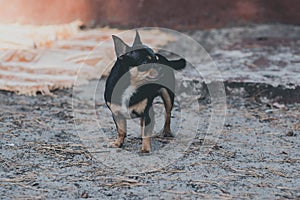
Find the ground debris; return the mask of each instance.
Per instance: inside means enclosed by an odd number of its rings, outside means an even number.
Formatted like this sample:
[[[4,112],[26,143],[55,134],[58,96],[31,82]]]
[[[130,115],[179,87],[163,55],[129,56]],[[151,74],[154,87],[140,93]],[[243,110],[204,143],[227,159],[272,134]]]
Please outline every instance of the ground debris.
[[[33,147],[33,149],[41,153],[48,154],[46,155],[51,155],[55,157],[62,158],[69,158],[74,156],[75,155],[84,155],[88,158],[92,158],[90,154],[83,145],[73,144],[68,143],[64,144],[49,144],[43,143],[45,144],[38,144],[38,145]]]
[[[99,92],[97,103],[93,102],[89,104],[83,99],[71,98],[79,91],[65,90],[55,90],[52,96],[37,95],[33,98],[8,92],[0,92],[0,131],[0,196],[4,199],[69,199],[86,198],[109,199],[238,199],[300,199],[300,176],[299,172],[300,156],[299,120],[300,116],[299,93],[300,89],[298,68],[299,40],[294,42],[291,47],[281,46],[274,40],[266,39],[275,42],[264,47],[264,41],[256,41],[256,38],[271,34],[280,34],[268,26],[260,28],[254,26],[246,29],[249,39],[231,47],[229,52],[224,47],[222,51],[211,53],[224,75],[226,91],[227,112],[223,129],[216,135],[214,131],[207,133],[212,118],[211,111],[213,107],[209,101],[210,97],[208,92],[206,100],[199,98],[199,109],[191,109],[189,104],[184,105],[186,115],[173,118],[172,124],[181,124],[180,120],[191,122],[197,121],[197,134],[182,156],[162,168],[155,168],[151,171],[136,173],[118,170],[99,161],[95,154],[103,155],[102,149],[88,150],[83,143],[83,139],[78,134],[78,128],[74,123],[72,103],[79,104],[80,112],[77,114],[88,113],[92,116],[78,120],[79,127],[91,127],[91,121],[103,122],[104,126],[95,132],[94,144],[107,145],[105,140],[98,138],[98,131],[104,131],[109,139],[115,138],[116,132],[109,111],[97,113],[97,119],[92,108],[96,104],[106,109],[102,101],[103,93]],[[119,162],[118,152],[128,153],[129,157],[136,155],[133,149],[140,144],[139,134],[140,130],[132,126],[128,133],[126,146],[114,154],[119,165],[126,165],[126,162]],[[295,37],[299,37],[300,28],[278,25],[285,35],[297,29]],[[79,89],[85,93],[94,94],[95,90],[91,85],[98,85],[96,80]],[[241,36],[235,32],[213,30],[205,37],[211,37],[210,34],[220,37],[219,33],[227,33],[235,38]],[[156,150],[163,150],[173,141],[161,141]],[[202,78],[189,73],[191,80],[198,80]],[[186,95],[182,99],[189,103],[193,98]],[[186,44],[181,44],[184,49],[175,45],[177,49],[189,50]],[[91,132],[88,128],[84,128],[87,138]],[[228,41],[223,36],[219,41]],[[269,65],[265,69],[260,65]],[[289,72],[281,76],[282,71]],[[240,27],[238,33],[245,29]],[[109,155],[105,159],[113,159]],[[206,71],[201,71],[205,76]]]
[[[111,183],[107,183],[101,184],[101,186],[112,187],[129,187],[144,186],[148,184],[142,183],[134,179],[122,178],[109,178],[105,180],[110,182]]]

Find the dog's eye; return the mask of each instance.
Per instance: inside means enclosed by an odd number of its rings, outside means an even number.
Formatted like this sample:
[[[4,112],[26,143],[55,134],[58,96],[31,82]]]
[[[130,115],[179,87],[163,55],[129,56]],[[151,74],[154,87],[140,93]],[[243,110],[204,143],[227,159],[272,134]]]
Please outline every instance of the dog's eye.
[[[148,61],[149,60],[152,60],[152,57],[151,56],[147,56]]]
[[[155,56],[156,60],[159,60],[159,57],[157,55]]]

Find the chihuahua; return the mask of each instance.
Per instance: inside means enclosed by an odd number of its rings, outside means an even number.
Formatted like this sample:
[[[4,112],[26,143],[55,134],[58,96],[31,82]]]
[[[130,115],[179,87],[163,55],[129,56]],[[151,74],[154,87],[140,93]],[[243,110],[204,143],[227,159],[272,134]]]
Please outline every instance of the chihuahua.
[[[122,147],[126,134],[127,125],[125,120],[132,118],[140,118],[142,145],[141,153],[149,153],[151,150],[151,137],[153,133],[154,123],[154,113],[152,104],[155,97],[160,96],[164,102],[165,110],[165,121],[162,133],[164,137],[172,137],[170,128],[171,118],[171,111],[173,106],[174,100],[175,81],[174,70],[179,70],[184,69],[186,65],[186,61],[182,59],[170,61],[164,56],[154,52],[152,49],[142,43],[138,31],[136,31],[136,35],[132,47],[128,45],[117,36],[112,36],[114,43],[117,59],[107,79],[105,89],[104,96],[106,104],[110,110],[117,129],[117,138],[111,145],[111,147]]]

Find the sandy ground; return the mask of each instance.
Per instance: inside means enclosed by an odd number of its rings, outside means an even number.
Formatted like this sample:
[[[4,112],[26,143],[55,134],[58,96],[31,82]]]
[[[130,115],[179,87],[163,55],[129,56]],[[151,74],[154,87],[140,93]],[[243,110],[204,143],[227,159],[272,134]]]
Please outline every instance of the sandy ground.
[[[72,89],[55,91],[53,96],[45,96],[39,95],[35,97],[20,96],[7,92],[0,92],[0,131],[1,135],[0,180],[0,199],[75,199],[79,198],[102,199],[225,199],[300,199],[300,174],[299,170],[300,158],[300,127],[299,123],[300,113],[299,94],[297,82],[291,76],[291,85],[282,81],[286,87],[276,85],[277,79],[273,77],[261,80],[261,71],[256,68],[247,80],[254,80],[243,84],[235,77],[224,76],[227,114],[219,118],[226,120],[218,130],[207,133],[213,114],[214,106],[212,96],[207,92],[206,85],[199,82],[199,75],[187,70],[178,75],[178,95],[173,112],[172,130],[177,133],[174,139],[153,138],[153,151],[150,155],[142,156],[137,153],[141,143],[136,121],[130,122],[125,146],[119,150],[111,150],[106,144],[115,137],[116,131],[109,112],[102,99],[104,80],[92,81],[87,85]],[[151,170],[146,165],[143,171],[136,171],[131,161],[135,159],[151,164],[155,155],[159,155],[160,150],[170,153],[161,159],[167,162]],[[291,47],[294,56],[299,54],[299,47],[280,43],[274,47],[264,44],[260,50],[267,56],[286,46]],[[157,119],[156,133],[160,130],[162,119],[162,106],[160,101],[156,101]],[[188,139],[184,149],[169,149],[175,144],[179,144],[186,135],[180,135],[181,131],[194,137]],[[207,40],[208,33],[192,32],[192,37]],[[225,34],[230,44],[218,43],[228,47],[235,43],[231,36]],[[221,53],[209,47],[216,60]],[[296,37],[295,30],[290,32],[290,38]],[[225,59],[224,64],[229,60],[228,54],[223,54]],[[284,70],[292,73],[296,66]],[[220,35],[221,31],[210,35]],[[242,46],[239,51],[247,51]],[[190,90],[180,90],[181,86]],[[135,166],[143,166],[142,162]],[[97,91],[93,88],[98,84]],[[239,44],[244,43],[236,39]],[[235,59],[235,66],[239,60]],[[259,61],[256,66],[261,67]],[[251,49],[256,52],[260,49]],[[227,48],[228,52],[233,49]],[[283,31],[281,35],[286,35]]]

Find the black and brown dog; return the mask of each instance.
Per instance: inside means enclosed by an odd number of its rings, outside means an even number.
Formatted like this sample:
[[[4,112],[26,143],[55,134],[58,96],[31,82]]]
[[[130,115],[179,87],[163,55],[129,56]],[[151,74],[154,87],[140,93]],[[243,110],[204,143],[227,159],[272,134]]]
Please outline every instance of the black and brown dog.
[[[118,37],[113,35],[113,38],[117,59],[107,79],[104,94],[106,104],[111,111],[117,129],[118,135],[116,141],[111,144],[112,147],[121,147],[124,142],[127,127],[126,123],[126,119],[139,117],[141,120],[142,147],[141,152],[146,153],[151,151],[151,137],[154,126],[154,113],[152,104],[155,97],[160,96],[163,100],[166,112],[165,118],[165,122],[163,130],[163,136],[168,137],[172,136],[170,128],[171,112],[173,106],[174,98],[175,81],[174,70],[180,70],[186,67],[186,61],[182,59],[171,61],[161,55],[156,53],[150,48],[142,44],[138,31],[136,35],[132,48],[126,44]]]

